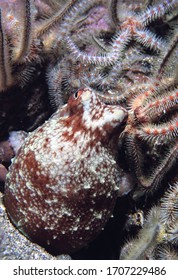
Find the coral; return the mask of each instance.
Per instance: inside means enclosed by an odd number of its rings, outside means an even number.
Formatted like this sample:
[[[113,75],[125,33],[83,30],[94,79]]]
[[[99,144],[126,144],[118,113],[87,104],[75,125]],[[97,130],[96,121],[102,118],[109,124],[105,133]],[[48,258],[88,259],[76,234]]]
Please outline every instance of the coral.
[[[0,164],[0,181],[5,182],[6,176],[8,171],[5,167],[4,165]]]
[[[78,1],[70,1],[66,4],[60,4],[56,1],[45,3],[42,1],[32,1],[28,0],[24,1],[19,0],[12,3],[1,3],[0,24],[0,43],[1,47],[0,52],[0,70],[1,78],[0,91],[6,91],[13,86],[16,85],[23,87],[34,77],[37,67],[44,65],[44,61],[48,60],[51,54],[51,50],[58,50],[59,46],[63,47],[62,41],[68,33],[72,32],[73,24],[76,26],[80,24],[80,20],[76,19],[80,10],[80,13],[93,8],[95,1],[91,1],[89,2],[84,0]],[[92,12],[93,19],[92,19],[87,23],[91,29],[98,33],[99,32],[107,30],[108,26],[107,22],[102,16],[105,11],[105,8],[101,6],[101,11],[99,15],[95,8]],[[56,26],[61,24],[59,34],[56,27]],[[94,26],[96,21],[98,21],[98,25]],[[84,32],[81,27],[80,32]],[[44,16],[48,17],[44,20]],[[57,7],[58,11],[55,12]]]
[[[174,84],[174,80],[167,81],[166,80],[168,86],[157,86],[155,89],[151,84],[146,91],[141,90],[137,97],[134,96],[130,106],[130,112],[128,124],[123,134],[123,141],[125,141],[126,148],[129,159],[133,162],[133,170],[139,185],[142,186],[142,196],[145,191],[153,191],[164,176],[176,162],[177,156],[177,133],[178,129],[177,122],[177,114],[175,109],[175,114],[173,113],[170,120],[168,120],[168,116],[171,110],[173,112],[177,105],[177,89]],[[146,174],[143,173],[144,163],[145,158],[144,157],[145,151],[142,151],[143,143],[148,144],[148,151],[150,148],[150,154],[155,151],[151,150],[153,146],[159,145],[159,149],[162,153],[160,157],[158,151],[155,159],[156,166]],[[164,147],[166,152],[161,151],[165,151],[160,147]]]
[[[8,141],[9,145],[13,151],[15,155],[16,155],[23,143],[24,143],[25,139],[28,135],[29,134],[23,131],[12,131],[9,133],[9,137]]]
[[[110,65],[115,63],[122,57],[122,53],[126,48],[129,42],[129,41],[133,40],[141,44],[145,47],[156,50],[160,50],[166,47],[163,41],[156,37],[155,34],[148,30],[146,26],[156,19],[163,17],[167,13],[172,10],[177,6],[177,1],[163,1],[163,2],[147,9],[143,12],[137,13],[139,12],[134,13],[133,11],[129,13],[126,7],[124,7],[123,3],[119,3],[120,5],[118,11],[117,20],[113,20],[119,22],[119,32],[115,36],[111,44],[107,53],[102,55],[93,55],[85,53],[81,51],[77,48],[69,36],[67,39],[67,42],[71,50],[76,58],[80,60],[84,63],[92,63],[102,65]],[[111,11],[116,11],[116,9],[113,9],[113,2],[111,2]]]
[[[5,182],[7,171],[8,173],[7,166],[8,164],[14,156],[14,152],[9,143],[9,141],[5,140],[7,141],[1,141],[0,144],[0,180],[1,182]]]
[[[2,80],[1,78],[2,83],[0,89],[2,92],[13,86],[14,84],[19,83],[23,86],[25,82],[30,78],[33,67],[30,64],[26,67],[26,61],[37,59],[38,55],[38,48],[40,48],[37,43],[33,47],[32,36],[31,37],[32,30],[31,26],[32,18],[32,12],[31,1],[28,0],[23,2],[19,1],[15,1],[13,8],[15,8],[13,11],[8,9],[10,4],[4,3],[4,8],[2,5],[2,10],[0,15],[0,19],[1,47],[0,56],[1,54],[1,66],[0,68]]]
[[[128,88],[124,90],[123,94],[118,95],[118,93],[107,95],[99,94],[102,100],[109,104],[123,104],[126,102],[129,114],[127,124],[121,136],[121,149],[125,146],[127,161],[127,163],[131,168],[138,186],[134,193],[134,198],[138,199],[140,195],[142,196],[146,193],[153,193],[163,178],[177,162],[178,150],[177,140],[178,134],[178,117],[177,113],[178,103],[177,79],[174,73],[170,78],[170,73],[165,72],[167,67],[170,71],[170,66],[174,57],[174,53],[177,48],[178,36],[172,36],[166,50],[160,53],[160,58],[155,66],[154,76],[150,78],[145,82],[136,83]],[[145,162],[150,162],[151,167],[145,168]],[[175,74],[177,70],[175,68]]]
[[[139,232],[137,237],[131,240],[125,244],[121,251],[120,259],[178,259],[177,245],[178,239],[178,231],[177,233],[178,225],[178,183],[177,183],[169,189],[165,194],[162,199],[160,205],[152,208],[147,216],[142,228]]]
[[[0,144],[0,162],[7,162],[11,160],[13,158],[14,154],[13,150],[10,145],[9,142],[10,141],[1,141]]]
[[[49,249],[55,249],[59,253],[70,253],[77,250],[86,245],[100,232],[111,215],[117,196],[121,174],[115,160],[115,151],[112,147],[113,136],[116,137],[120,131],[120,125],[127,120],[127,113],[125,109],[117,106],[111,106],[103,104],[97,97],[96,93],[88,89],[83,89],[69,98],[68,103],[60,109],[42,126],[32,133],[26,138],[25,143],[21,148],[13,162],[6,180],[4,200],[5,206],[11,219],[22,233],[39,244],[44,246]]]

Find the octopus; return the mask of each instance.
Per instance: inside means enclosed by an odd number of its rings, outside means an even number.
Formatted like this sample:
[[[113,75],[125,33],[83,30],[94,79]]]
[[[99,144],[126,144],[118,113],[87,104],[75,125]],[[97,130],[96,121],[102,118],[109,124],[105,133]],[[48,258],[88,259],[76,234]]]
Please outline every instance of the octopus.
[[[4,203],[9,217],[12,222],[26,237],[50,251],[54,250],[58,253],[72,253],[88,245],[102,230],[111,216],[116,201],[121,180],[121,170],[118,165],[116,158],[117,150],[117,141],[127,119],[127,111],[123,108],[119,106],[104,104],[99,98],[96,92],[88,88],[84,88],[70,96],[67,104],[60,108],[41,126],[29,134],[13,160],[8,172],[5,186]]]

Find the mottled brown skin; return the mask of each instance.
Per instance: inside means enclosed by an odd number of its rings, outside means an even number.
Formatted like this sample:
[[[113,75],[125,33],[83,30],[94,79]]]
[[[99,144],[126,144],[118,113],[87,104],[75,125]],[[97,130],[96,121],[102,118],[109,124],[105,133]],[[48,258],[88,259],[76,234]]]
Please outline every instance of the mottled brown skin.
[[[45,124],[29,135],[18,153],[11,166],[6,180],[4,202],[10,218],[19,230],[30,239],[51,251],[59,253],[71,253],[85,246],[95,238],[103,228],[110,217],[117,197],[121,174],[114,157],[114,152],[111,148],[111,140],[113,133],[127,117],[127,112],[122,108],[118,106],[109,106],[101,103],[96,94],[89,89],[85,89],[78,92],[77,96],[71,96],[66,106],[56,112]]]

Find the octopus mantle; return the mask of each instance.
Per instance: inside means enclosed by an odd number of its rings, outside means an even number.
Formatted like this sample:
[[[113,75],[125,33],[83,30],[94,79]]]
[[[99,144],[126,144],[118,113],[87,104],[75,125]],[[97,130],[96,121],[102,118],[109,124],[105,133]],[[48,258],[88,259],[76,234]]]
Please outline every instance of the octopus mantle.
[[[121,123],[126,119],[127,113],[124,109],[118,106],[112,106],[103,104],[98,98],[96,94],[89,89],[81,90],[69,99],[68,104],[58,111],[44,124],[27,137],[24,144],[20,149],[11,166],[6,181],[4,201],[7,211],[11,220],[21,232],[34,242],[50,250],[54,250],[60,253],[70,253],[83,247],[96,237],[105,225],[111,215],[117,196],[117,192],[119,187],[120,171],[114,157],[114,154],[110,144],[113,135],[116,135]]]

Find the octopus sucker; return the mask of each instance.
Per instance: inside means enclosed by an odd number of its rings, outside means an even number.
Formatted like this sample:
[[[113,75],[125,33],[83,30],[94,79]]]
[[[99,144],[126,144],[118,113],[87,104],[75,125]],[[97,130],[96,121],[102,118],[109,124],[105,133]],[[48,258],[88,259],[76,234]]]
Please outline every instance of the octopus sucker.
[[[111,216],[118,194],[119,185],[121,181],[122,173],[116,161],[116,151],[113,144],[115,140],[120,133],[127,118],[127,111],[123,108],[119,106],[107,105],[102,102],[94,91],[89,88],[81,89],[69,98],[68,103],[56,111],[54,115],[40,127],[28,135],[13,161],[9,169],[5,186],[4,203],[8,214],[11,220],[20,231],[32,241],[44,247],[51,252],[64,253],[68,254],[74,252],[87,245],[99,234]]]

